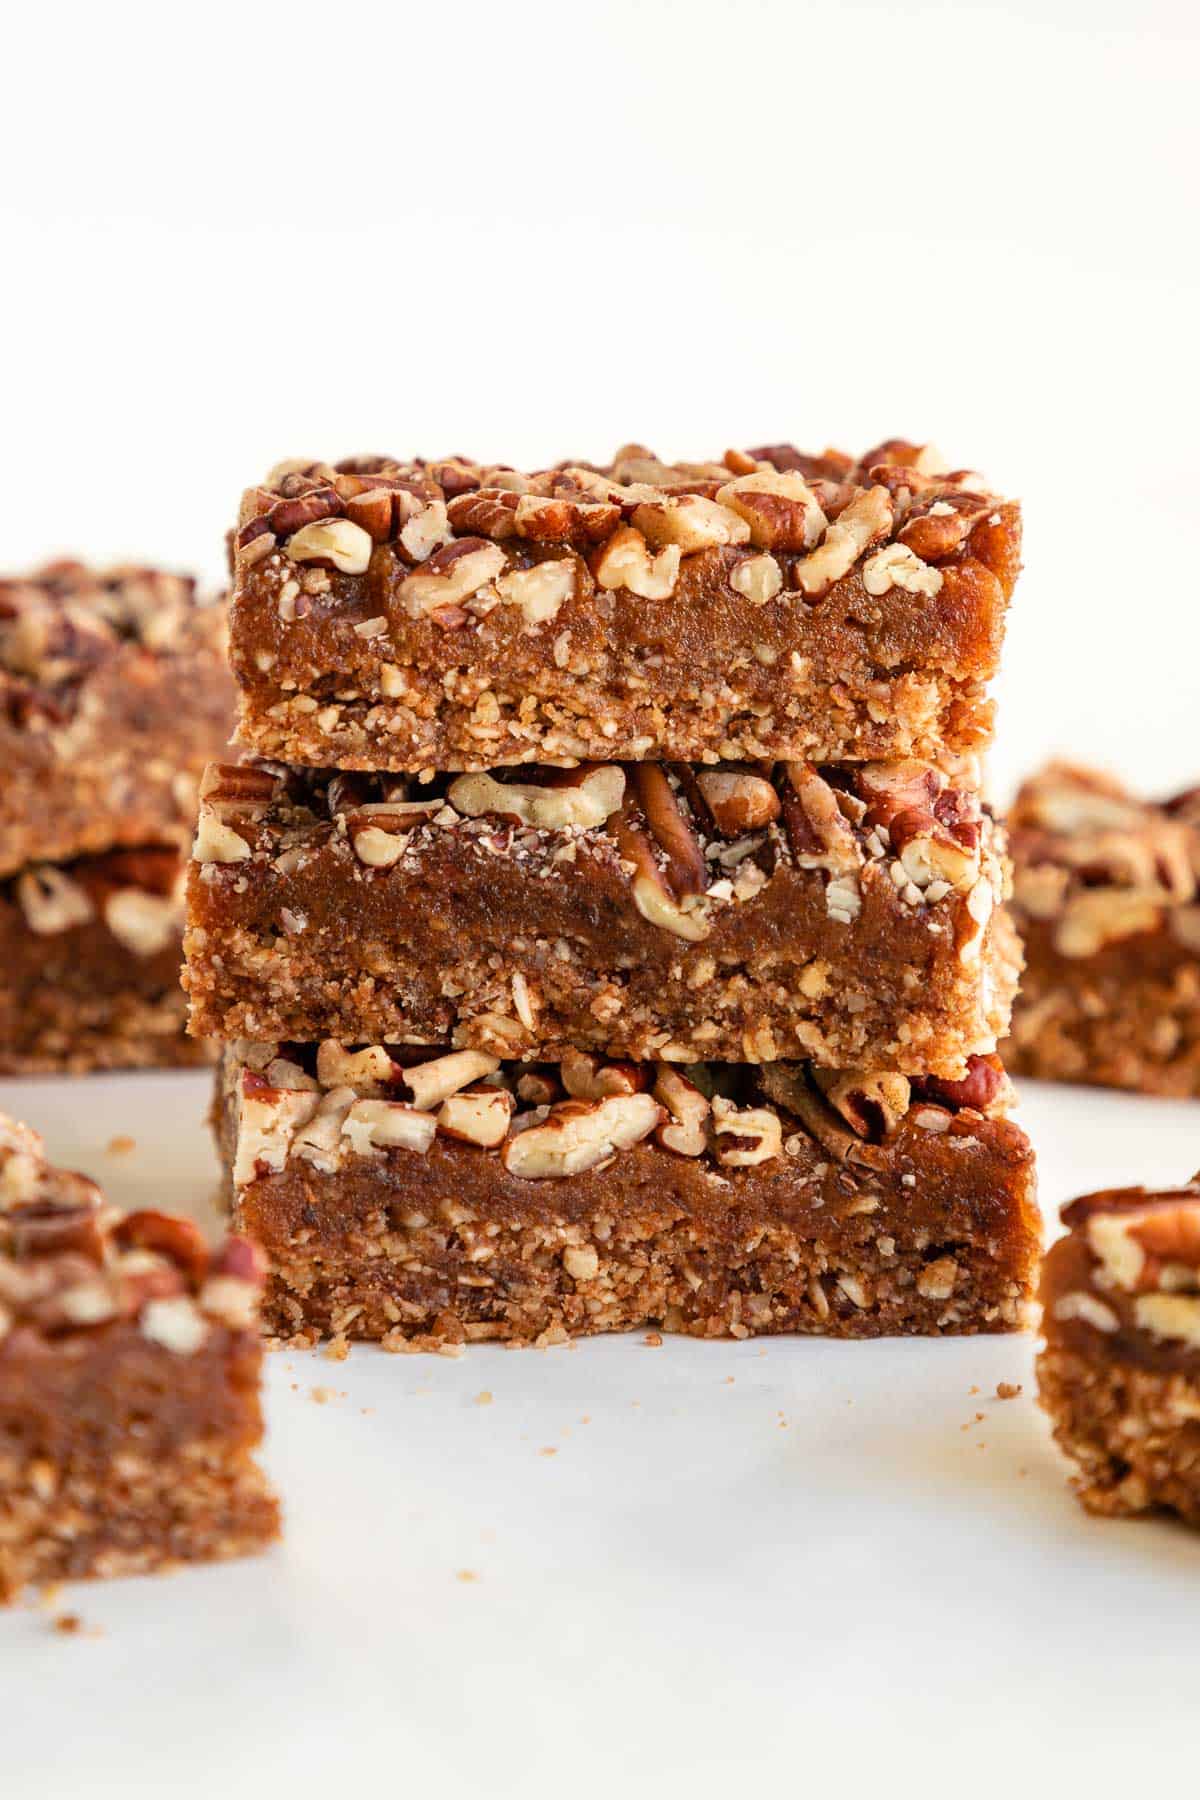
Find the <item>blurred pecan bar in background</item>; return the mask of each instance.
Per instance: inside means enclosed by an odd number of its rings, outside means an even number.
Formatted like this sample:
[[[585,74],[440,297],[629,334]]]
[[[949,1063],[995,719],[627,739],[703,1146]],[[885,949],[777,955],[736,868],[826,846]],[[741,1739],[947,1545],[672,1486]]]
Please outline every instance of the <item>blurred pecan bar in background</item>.
[[[196,782],[206,762],[229,741],[234,695],[225,657],[224,608],[197,602],[191,579],[135,567],[96,573],[77,563],[63,561],[25,577],[0,581],[0,876],[35,862],[61,862],[86,852],[147,843],[185,842],[194,818]]]
[[[0,883],[0,1075],[194,1064],[211,1060],[210,1047],[186,1035],[186,1001],[180,984],[183,920],[183,859],[176,847],[157,847],[103,852],[61,865],[39,863]]]
[[[1200,789],[1161,804],[1139,801],[1114,780],[1090,770],[1056,763],[1025,783],[1008,818],[1014,867],[1013,917],[1025,944],[1026,965],[1009,1041],[1002,1047],[1006,1063],[1014,1073],[1180,1096],[1200,1096]]]
[[[941,759],[978,749],[991,735],[992,709],[984,688],[997,669],[1007,604],[1020,566],[1020,510],[966,471],[949,471],[931,449],[891,439],[857,461],[834,451],[810,457],[786,445],[728,453],[722,462],[666,465],[641,446],[626,446],[608,468],[569,463],[528,476],[504,466],[383,459],[285,465],[245,494],[235,535],[230,651],[241,692],[240,742],[289,763],[380,770],[484,770],[501,764],[587,760]]]
[[[1002,834],[968,788],[923,763],[836,766],[592,764],[441,776],[431,781],[262,766],[216,766],[206,773],[189,886],[188,985],[194,1031],[223,1038],[383,1040],[473,1046],[507,1058],[556,1058],[569,1047],[664,1061],[813,1059],[824,1064],[962,1076],[969,1056],[990,1053],[1007,1026],[1020,956],[1007,918],[996,910],[1007,886]]]
[[[260,1549],[278,1534],[278,1506],[251,1454],[263,1434],[259,1390],[261,1354],[256,1315],[263,1268],[255,1247],[235,1237],[211,1254],[192,1222],[150,1210],[125,1214],[105,1204],[94,1182],[47,1165],[41,1139],[0,1115],[0,1602],[30,1583],[158,1570],[181,1562],[231,1557]]]
[[[475,1049],[434,1054],[326,1043],[227,1045],[218,1083],[218,1125],[234,1226],[259,1242],[269,1261],[264,1320],[288,1339],[334,1334],[381,1340],[387,1349],[437,1349],[485,1338],[544,1343],[651,1323],[692,1336],[953,1334],[1012,1329],[1021,1325],[1041,1242],[1032,1151],[1022,1131],[1002,1116],[1008,1087],[997,1059],[977,1059],[959,1084],[874,1073],[827,1073],[803,1064],[626,1064],[572,1051],[556,1063],[510,1064]]]
[[[1046,1255],[1041,1291],[1045,1345],[1038,1362],[1040,1395],[1061,1448],[1080,1466],[1075,1489],[1089,1511],[1120,1517],[1167,1508],[1200,1527],[1200,1178],[1183,1188],[1158,1192],[1134,1188],[1097,1193],[1072,1202],[1062,1213],[1069,1232]]]

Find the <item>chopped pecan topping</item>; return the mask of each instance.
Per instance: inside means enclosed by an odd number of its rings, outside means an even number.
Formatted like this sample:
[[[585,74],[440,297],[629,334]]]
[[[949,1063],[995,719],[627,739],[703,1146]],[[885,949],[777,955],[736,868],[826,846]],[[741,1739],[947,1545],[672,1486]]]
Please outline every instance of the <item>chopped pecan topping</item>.
[[[449,786],[447,798],[456,811],[471,818],[493,813],[539,829],[598,828],[621,807],[625,792],[626,775],[618,765],[581,764],[570,770],[548,769],[540,773],[537,782],[499,780],[487,773],[458,776]]]

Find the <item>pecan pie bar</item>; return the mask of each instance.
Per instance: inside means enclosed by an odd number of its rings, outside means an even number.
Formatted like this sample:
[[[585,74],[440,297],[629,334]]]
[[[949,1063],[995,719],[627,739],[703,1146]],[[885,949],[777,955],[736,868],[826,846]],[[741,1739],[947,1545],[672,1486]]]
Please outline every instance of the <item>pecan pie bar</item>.
[[[1026,968],[1004,1056],[1012,1072],[1043,1078],[1107,1085],[1169,1096],[1200,1096],[1200,789],[1161,804],[1139,801],[1110,777],[1057,763],[1024,785],[1009,818],[1014,866],[1013,916],[1026,949]]]
[[[1037,1363],[1041,1402],[1052,1421],[1056,1440],[1081,1470],[1074,1486],[1088,1510],[1108,1516],[1128,1516],[1165,1508],[1200,1527],[1200,1176],[1185,1188],[1163,1191],[1130,1188],[1097,1193],[1072,1202],[1062,1213],[1069,1231],[1046,1256],[1041,1289],[1045,1346]]]
[[[508,1058],[555,1058],[568,1047],[673,1061],[808,1059],[834,1067],[880,1067],[961,1077],[969,1055],[990,1053],[1006,1027],[1020,956],[1006,918],[996,910],[1007,880],[1002,835],[969,789],[926,764],[601,765],[467,773],[428,781],[264,766],[217,766],[207,771],[189,884],[188,985],[196,1032],[261,1040],[373,1039],[482,1048]]]
[[[984,691],[996,668],[1020,551],[1020,510],[966,471],[949,471],[932,450],[892,439],[858,459],[773,445],[711,463],[666,465],[640,446],[626,446],[607,468],[569,463],[526,476],[508,467],[377,458],[284,466],[245,494],[233,542],[232,660],[241,688],[240,741],[288,763],[373,770],[484,770],[499,765],[587,760],[941,759],[980,748],[990,736],[993,711]]]
[[[232,724],[233,690],[226,662],[223,607],[197,603],[191,579],[135,567],[96,573],[77,563],[56,563],[26,578],[0,580],[0,864],[0,876],[35,862],[60,862],[90,851],[149,842],[185,842],[194,819],[196,782],[206,762],[227,744]]]
[[[318,1046],[243,1043],[225,1047],[216,1110],[234,1227],[260,1242],[269,1259],[264,1318],[281,1336],[310,1341],[326,1333],[380,1340],[386,1349],[446,1349],[478,1338],[537,1344],[653,1323],[692,1336],[955,1334],[1019,1327],[1041,1244],[1032,1151],[1022,1131],[1002,1116],[1007,1084],[997,1059],[977,1059],[959,1084],[876,1073],[829,1074],[804,1064],[629,1064],[574,1051],[557,1063],[510,1064],[475,1049],[433,1055],[327,1041]]]
[[[211,1061],[210,1047],[186,1035],[186,1001],[180,983],[183,919],[183,858],[176,848],[160,846],[107,852],[62,865],[35,865],[0,883],[0,1075],[185,1065]]]
[[[235,1237],[211,1254],[191,1222],[154,1211],[124,1213],[106,1205],[92,1181],[46,1165],[40,1137],[0,1116],[0,1600],[11,1599],[26,1583],[154,1571],[182,1562],[230,1557],[260,1549],[278,1533],[278,1506],[251,1455],[263,1432],[258,1388],[262,1353],[256,1317],[263,1270],[256,1246]]]

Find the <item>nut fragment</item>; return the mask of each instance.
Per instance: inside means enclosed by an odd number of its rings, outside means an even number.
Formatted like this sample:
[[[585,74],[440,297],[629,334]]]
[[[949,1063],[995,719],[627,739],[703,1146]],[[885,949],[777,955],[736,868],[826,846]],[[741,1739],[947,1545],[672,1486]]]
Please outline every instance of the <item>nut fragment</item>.
[[[104,902],[105,922],[110,932],[125,948],[138,957],[149,958],[164,950],[178,937],[181,926],[180,905],[173,897],[155,894],[131,886],[111,893]]]
[[[922,561],[907,544],[893,543],[885,546],[868,558],[863,567],[863,582],[868,595],[879,596],[896,587],[908,592],[933,597],[940,592],[944,579],[940,570]]]
[[[497,580],[496,588],[502,602],[519,607],[527,624],[533,627],[555,618],[564,602],[572,596],[575,583],[575,565],[567,560],[542,562],[525,569],[512,569]]]
[[[651,558],[645,536],[633,527],[621,527],[596,554],[592,567],[598,586],[610,590],[624,588],[642,598],[660,600],[669,598],[674,592],[679,573],[681,550],[677,544],[668,544]]]
[[[606,1062],[600,1057],[569,1047],[564,1051],[560,1065],[560,1075],[567,1094],[572,1098],[594,1100],[614,1095],[626,1095],[641,1091],[646,1085],[646,1076],[638,1065],[626,1062]]]
[[[442,1104],[436,1118],[437,1129],[451,1138],[487,1148],[496,1147],[507,1135],[515,1103],[512,1094],[504,1089],[495,1087],[474,1089],[450,1095]]]
[[[28,928],[37,935],[56,935],[88,923],[94,915],[93,903],[84,888],[61,870],[51,865],[40,865],[26,870],[17,878],[16,891],[19,905]]]
[[[818,598],[835,582],[847,574],[864,551],[884,537],[890,531],[893,520],[891,500],[885,487],[875,486],[858,494],[829,526],[822,544],[795,565],[795,579],[807,597]]]
[[[261,1174],[283,1170],[296,1131],[313,1119],[320,1097],[314,1092],[275,1088],[262,1077],[248,1070],[243,1072],[239,1110],[237,1148],[233,1177],[236,1188],[247,1186]]]
[[[193,859],[202,863],[230,863],[248,859],[252,853],[249,842],[223,822],[211,806],[201,805],[192,852]]]
[[[428,616],[444,608],[453,608],[499,576],[506,567],[505,553],[497,545],[478,538],[465,538],[445,546],[432,554],[419,573],[408,576],[400,586],[399,597],[412,617]]]
[[[750,528],[745,519],[727,507],[693,493],[675,497],[668,496],[637,505],[632,515],[632,524],[655,548],[675,544],[682,553],[691,553],[713,547],[745,544],[750,538]]]
[[[776,1158],[782,1154],[782,1129],[778,1114],[765,1107],[739,1109],[730,1101],[719,1096],[712,1101],[713,1128],[717,1138],[716,1149],[717,1161],[726,1167],[751,1167]]]
[[[745,770],[703,769],[696,772],[695,780],[716,829],[723,836],[735,837],[743,833],[762,829],[779,816],[781,805],[778,793],[769,780]]]
[[[340,1121],[341,1134],[347,1139],[354,1153],[363,1157],[375,1150],[402,1148],[425,1154],[433,1141],[436,1131],[436,1121],[430,1114],[398,1101],[372,1098],[354,1100]]]
[[[452,1094],[499,1069],[500,1058],[477,1050],[461,1050],[412,1066],[403,1072],[403,1081],[414,1095],[414,1103],[419,1110],[426,1111],[438,1106]]]
[[[779,594],[783,585],[782,571],[774,556],[767,554],[746,556],[736,562],[729,574],[730,585],[753,605],[765,605]]]
[[[592,1103],[570,1099],[553,1108],[546,1120],[509,1137],[501,1152],[505,1167],[513,1174],[531,1179],[553,1179],[578,1174],[592,1168],[620,1149],[630,1147],[649,1135],[665,1118],[664,1110],[649,1093],[617,1095]]]
[[[368,532],[348,518],[328,518],[305,525],[288,539],[285,547],[287,555],[295,562],[315,563],[349,575],[357,575],[365,572],[369,564],[373,546],[372,539]]]
[[[911,1095],[910,1081],[900,1073],[864,1070],[839,1072],[813,1070],[814,1078],[829,1103],[851,1126],[860,1137],[877,1142],[887,1137],[907,1114]]]
[[[707,1122],[710,1111],[710,1102],[696,1086],[670,1064],[656,1064],[654,1096],[670,1113],[670,1119],[656,1130],[656,1140],[662,1147],[680,1155],[692,1157],[702,1155],[707,1143]]]
[[[721,487],[716,498],[747,522],[751,542],[759,547],[792,551],[811,550],[819,541],[827,526],[827,521],[815,494],[799,473],[756,469]]]
[[[563,771],[547,770],[538,783],[498,781],[491,773],[462,774],[451,783],[447,797],[454,809],[468,818],[497,813],[538,829],[594,828],[601,825],[622,806],[627,778],[619,765],[580,764],[576,769]]]
[[[348,1050],[337,1040],[325,1040],[318,1048],[316,1068],[318,1081],[323,1089],[346,1086],[358,1089],[370,1083],[385,1086],[400,1078],[402,1071],[383,1045],[369,1045],[357,1051]]]

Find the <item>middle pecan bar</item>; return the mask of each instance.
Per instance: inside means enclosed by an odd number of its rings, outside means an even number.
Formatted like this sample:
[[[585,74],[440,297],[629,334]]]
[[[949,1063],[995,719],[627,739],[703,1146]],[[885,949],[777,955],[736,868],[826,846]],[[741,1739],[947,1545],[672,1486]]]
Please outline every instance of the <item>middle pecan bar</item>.
[[[800,1056],[831,1066],[880,1066],[959,1077],[970,1055],[989,1053],[1006,1027],[1020,956],[999,902],[1006,870],[1001,833],[971,790],[924,763],[813,766],[793,763],[761,766],[602,765],[444,776],[430,783],[259,766],[215,766],[207,772],[189,885],[188,972],[193,1031],[206,1036],[312,1040],[331,1037],[474,1047],[510,1058],[554,1057],[569,1045],[637,1059],[762,1061]]]

